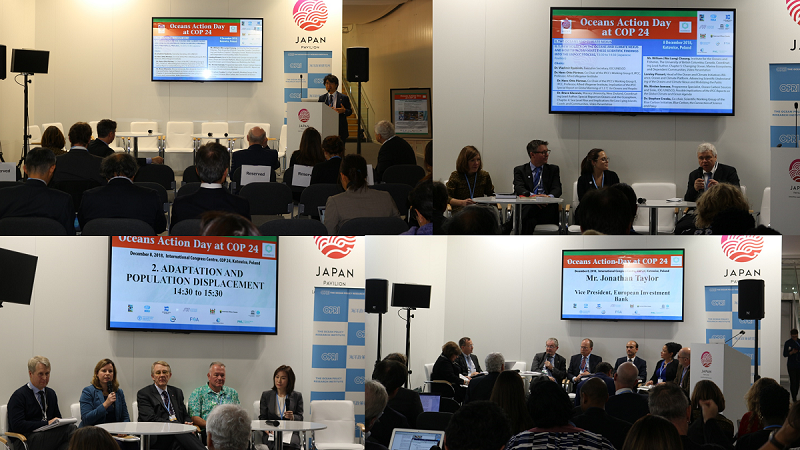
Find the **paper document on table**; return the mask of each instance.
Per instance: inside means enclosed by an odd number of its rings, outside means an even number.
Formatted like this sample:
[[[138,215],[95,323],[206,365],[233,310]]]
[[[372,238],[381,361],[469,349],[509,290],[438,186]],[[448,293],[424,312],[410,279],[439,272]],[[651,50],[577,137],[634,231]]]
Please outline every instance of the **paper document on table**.
[[[35,432],[44,431],[65,425],[77,423],[77,419],[73,418],[62,418],[56,420],[49,424],[33,430]]]

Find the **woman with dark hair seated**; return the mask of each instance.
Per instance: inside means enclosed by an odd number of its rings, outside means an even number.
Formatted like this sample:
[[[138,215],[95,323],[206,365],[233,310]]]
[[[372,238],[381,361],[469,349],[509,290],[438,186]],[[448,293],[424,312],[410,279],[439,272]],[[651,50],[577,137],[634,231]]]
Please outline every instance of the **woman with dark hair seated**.
[[[322,150],[326,160],[314,165],[311,176],[310,184],[315,184],[324,183],[333,184],[338,183],[338,179],[342,158],[345,152],[345,145],[339,136],[328,136],[322,142]]]
[[[302,135],[298,150],[294,151],[291,155],[288,169],[284,173],[283,177],[283,182],[289,186],[292,190],[294,202],[299,202],[300,196],[305,187],[301,186],[295,186],[293,183],[294,165],[300,165],[313,167],[317,164],[325,161],[325,157],[321,145],[322,141],[320,133],[313,127],[306,128]]]
[[[629,431],[624,444],[621,450],[640,450],[645,448],[649,450],[683,450],[683,445],[679,434],[675,426],[668,420],[660,416],[650,415],[646,415],[635,422]]]
[[[459,376],[460,370],[455,364],[455,360],[461,355],[460,347],[454,341],[449,341],[442,346],[442,352],[435,363],[431,373],[431,381],[446,381],[451,385],[454,392],[455,401],[462,402],[466,390],[459,386],[468,384],[468,380],[464,380]],[[445,389],[439,388],[436,384],[432,384],[432,392],[448,396],[450,395],[450,389]]]
[[[66,141],[64,135],[58,127],[54,126],[49,126],[42,135],[41,140],[41,147],[50,149],[57,156],[67,153],[64,149]]]
[[[549,448],[572,449],[591,449],[610,450],[614,449],[613,445],[603,436],[573,426],[570,422],[573,412],[573,405],[568,395],[558,384],[546,378],[533,383],[528,401],[528,410],[536,427],[513,436],[506,446],[506,450]]]
[[[491,180],[490,174],[482,169],[482,163],[480,153],[475,147],[470,145],[463,148],[458,157],[456,163],[456,170],[452,172],[450,177],[447,183],[448,193],[451,198],[450,202],[453,212],[457,212],[462,208],[469,205],[474,204],[473,198],[494,195],[494,187]]]
[[[729,440],[734,436],[734,426],[731,420],[721,414],[725,408],[725,399],[723,394],[719,387],[711,380],[700,380],[695,385],[691,397],[691,408],[692,412],[691,423],[687,435],[688,437],[696,442],[703,442],[704,438],[703,424],[704,420],[702,410],[700,404],[701,401],[711,400],[718,406],[718,412],[716,416],[711,418]],[[733,444],[732,439],[728,444]]]
[[[742,235],[755,226],[755,222],[749,211],[749,203],[739,187],[726,183],[719,183],[709,187],[698,199],[695,218],[693,227],[682,231],[681,234],[705,235]]]
[[[294,390],[296,378],[292,368],[287,365],[281,365],[275,371],[273,377],[273,387],[269,390],[263,392],[260,401],[260,409],[259,420],[277,420],[302,421],[304,411],[302,393]],[[301,444],[299,432],[294,432],[288,445],[294,448],[299,448]],[[266,432],[261,441],[271,449],[275,443],[269,440]]]
[[[328,198],[324,215],[324,223],[330,236],[337,235],[342,224],[348,220],[361,217],[400,217],[399,213],[391,195],[387,192],[370,189],[367,184],[367,166],[366,161],[361,155],[351,154],[344,157],[340,169],[340,180],[345,192]]]
[[[260,233],[253,223],[241,215],[233,213],[220,211],[208,211],[202,214],[200,226],[202,236],[260,236]]]
[[[592,189],[597,189],[619,183],[619,178],[615,172],[608,170],[610,158],[606,154],[604,150],[597,148],[591,149],[581,163],[581,174],[577,183],[578,196],[579,202],[587,192]]]
[[[69,443],[68,450],[120,450],[113,437],[104,429],[94,426],[80,427],[80,429],[73,433]]]
[[[682,347],[680,344],[673,342],[667,342],[662,348],[660,355],[662,359],[657,364],[652,377],[646,384],[647,386],[658,384],[665,381],[672,381],[676,377],[678,362],[675,357]]]
[[[534,423],[527,409],[526,404],[524,382],[520,375],[514,371],[503,371],[497,378],[489,400],[500,406],[506,413],[510,420],[512,434],[516,434],[534,427]]]
[[[432,235],[434,231],[434,225],[433,221],[435,216],[433,201],[434,189],[434,184],[429,180],[420,183],[413,189],[409,196],[409,201],[412,210],[411,214],[416,220],[417,225],[411,226],[408,231],[401,233],[403,235]]]

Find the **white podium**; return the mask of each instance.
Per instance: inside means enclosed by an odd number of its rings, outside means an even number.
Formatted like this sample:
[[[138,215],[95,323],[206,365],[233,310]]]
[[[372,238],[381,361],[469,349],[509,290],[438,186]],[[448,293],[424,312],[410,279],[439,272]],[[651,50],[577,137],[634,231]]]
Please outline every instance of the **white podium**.
[[[712,380],[722,391],[726,400],[726,408],[723,414],[734,422],[738,419],[747,411],[743,398],[751,384],[751,358],[726,344],[698,344],[691,344],[691,383],[690,396],[693,391],[695,384],[701,380]]]
[[[771,221],[770,226],[785,235],[795,235],[800,234],[800,149],[793,147],[771,148],[770,195],[770,203]]]
[[[319,131],[322,139],[331,135],[338,135],[338,113],[324,103],[320,102],[289,102],[287,106],[287,154],[289,155],[299,148],[302,135],[306,128],[312,127]]]

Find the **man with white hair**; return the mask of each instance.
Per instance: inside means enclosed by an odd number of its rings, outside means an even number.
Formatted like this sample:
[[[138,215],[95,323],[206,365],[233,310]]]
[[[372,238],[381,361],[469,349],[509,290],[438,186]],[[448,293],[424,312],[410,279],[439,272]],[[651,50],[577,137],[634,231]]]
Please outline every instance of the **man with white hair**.
[[[365,432],[368,434],[365,442],[365,450],[388,450],[385,446],[372,440],[369,435],[373,427],[383,412],[388,402],[388,394],[384,386],[379,382],[375,380],[369,380],[365,382]]]
[[[703,143],[698,146],[697,153],[698,161],[700,167],[689,174],[688,186],[684,198],[685,201],[695,202],[701,193],[710,187],[720,183],[727,183],[732,184],[738,187],[740,182],[736,169],[734,167],[722,164],[717,162],[717,151],[714,145],[710,143]]]
[[[375,168],[375,183],[381,182],[383,174],[387,168],[393,165],[408,164],[412,164],[416,165],[416,156],[412,147],[402,138],[395,135],[395,129],[393,124],[387,120],[382,120],[375,125],[375,137],[378,142],[382,144],[378,154],[377,164]]]
[[[280,167],[278,152],[268,147],[268,140],[266,132],[263,128],[257,126],[250,129],[247,134],[247,139],[249,146],[247,149],[240,150],[233,152],[232,158],[231,175],[235,174],[236,170],[243,165],[266,166],[270,167],[270,182],[276,182],[275,170]],[[239,178],[232,181],[239,183],[241,178],[239,174]]]
[[[481,400],[489,400],[496,381],[500,374],[504,370],[505,362],[503,355],[501,353],[493,352],[487,355],[485,359],[486,370],[488,371],[488,375],[474,377],[469,383],[467,392],[465,396],[464,403]]]
[[[215,407],[209,415],[206,424],[208,447],[209,450],[245,450],[249,448],[250,432],[251,424],[249,415],[246,410],[239,405],[235,404],[223,404]]]

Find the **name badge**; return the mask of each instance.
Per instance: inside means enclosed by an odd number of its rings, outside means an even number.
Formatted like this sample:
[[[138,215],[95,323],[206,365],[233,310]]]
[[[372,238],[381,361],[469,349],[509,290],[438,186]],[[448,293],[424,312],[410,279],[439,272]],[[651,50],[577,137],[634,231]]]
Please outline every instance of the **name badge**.
[[[170,415],[170,421],[177,421],[177,419],[175,415]]]

